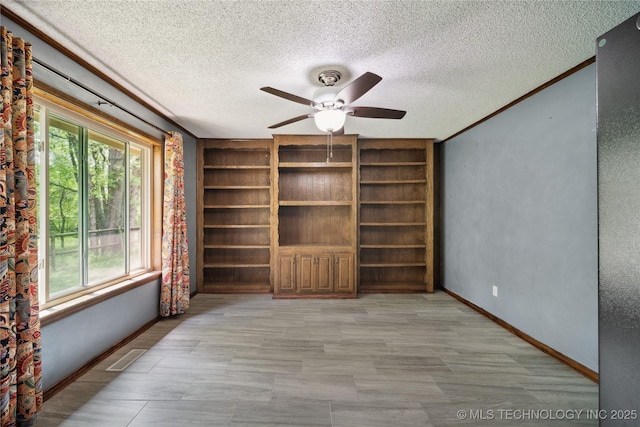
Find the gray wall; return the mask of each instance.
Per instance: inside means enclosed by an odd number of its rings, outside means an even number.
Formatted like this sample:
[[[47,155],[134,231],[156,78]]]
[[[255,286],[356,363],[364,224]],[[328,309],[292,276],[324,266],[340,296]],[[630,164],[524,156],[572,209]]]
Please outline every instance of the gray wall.
[[[159,315],[159,281],[155,281],[42,327],[43,355],[43,382],[45,388],[49,388]],[[180,130],[77,64],[4,16],[1,24],[16,35],[32,43],[34,57],[52,66],[96,91],[148,121],[167,131]],[[196,257],[196,167],[189,167],[196,164],[196,140],[182,132],[184,137],[185,185],[191,272],[191,293],[196,291],[195,273]],[[96,105],[98,99],[34,64],[34,78],[89,104]],[[149,134],[162,139],[161,132],[114,108],[106,106],[107,112]]]
[[[42,358],[43,382],[45,389],[50,387],[72,374],[78,369],[128,336],[133,332],[158,316],[159,282],[155,281],[122,294],[57,321],[42,327]]]
[[[592,64],[444,144],[442,218],[444,286],[536,339],[593,370],[598,371],[597,209],[595,68]],[[498,286],[498,297],[491,296],[493,285]]]
[[[638,416],[624,419],[625,412],[621,412],[622,420],[612,419],[613,411],[640,410],[640,162],[640,13],[607,33],[598,39],[597,63],[598,112],[599,246],[599,296],[600,318],[599,326],[600,348],[600,406],[609,416],[600,422],[602,426],[639,426]]]

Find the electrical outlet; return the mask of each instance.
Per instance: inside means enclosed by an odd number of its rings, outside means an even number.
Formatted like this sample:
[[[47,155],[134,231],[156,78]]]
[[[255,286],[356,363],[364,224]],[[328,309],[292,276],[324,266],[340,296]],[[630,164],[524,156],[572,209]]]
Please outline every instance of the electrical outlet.
[[[494,285],[492,291],[492,293],[494,297],[498,297],[498,287]]]

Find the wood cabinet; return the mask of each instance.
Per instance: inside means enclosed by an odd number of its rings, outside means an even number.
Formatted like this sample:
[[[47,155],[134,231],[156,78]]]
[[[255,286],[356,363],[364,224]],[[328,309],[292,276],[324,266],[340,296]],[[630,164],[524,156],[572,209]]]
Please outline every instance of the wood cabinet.
[[[275,135],[274,140],[274,153],[272,213],[272,239],[275,245],[274,297],[316,296],[329,297],[333,296],[354,297],[357,291],[355,258],[357,243],[357,153],[356,136],[346,136],[334,137],[331,146],[327,144],[327,136],[309,136]]]
[[[356,292],[354,276],[354,257],[352,253],[332,253],[330,247],[313,249],[288,248],[280,251],[275,274],[275,286],[274,295],[281,297],[326,296],[353,296]]]
[[[360,240],[359,245],[360,267],[360,292],[433,292],[433,144],[432,140],[414,139],[362,140],[359,147],[360,181]]]
[[[354,255],[350,253],[336,253],[334,256],[334,263],[336,271],[333,276],[334,278],[334,291],[340,293],[355,293],[356,291]]]
[[[335,137],[329,147],[326,136],[275,135],[273,140],[199,140],[198,167],[198,293],[246,293],[273,292],[274,297],[355,297],[358,292],[432,292],[434,287],[434,179],[433,141],[429,139],[366,139],[358,141],[354,134]]]
[[[200,217],[199,240],[202,244],[197,256],[202,267],[197,290],[204,293],[266,293],[271,291],[271,257],[270,224],[271,192],[271,140],[238,141],[199,140],[199,165],[198,169],[200,193],[198,213]]]

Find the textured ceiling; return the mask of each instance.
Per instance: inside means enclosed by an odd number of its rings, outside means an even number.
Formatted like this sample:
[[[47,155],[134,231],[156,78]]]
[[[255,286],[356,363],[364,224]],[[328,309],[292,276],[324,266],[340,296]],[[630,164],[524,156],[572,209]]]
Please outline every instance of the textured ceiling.
[[[379,84],[353,104],[407,110],[403,120],[382,120],[348,117],[345,130],[366,137],[432,137],[444,139],[593,56],[596,38],[640,10],[640,0],[626,1],[294,1],[213,1],[203,0],[107,1],[45,0],[31,1],[2,0],[3,4],[127,88],[198,137],[231,138],[268,138],[273,133],[319,133],[310,119],[271,131],[267,126],[314,110],[260,91],[261,86],[270,86],[310,99],[318,87],[317,72],[326,68],[340,68],[346,75],[345,84],[368,70],[384,77]]]

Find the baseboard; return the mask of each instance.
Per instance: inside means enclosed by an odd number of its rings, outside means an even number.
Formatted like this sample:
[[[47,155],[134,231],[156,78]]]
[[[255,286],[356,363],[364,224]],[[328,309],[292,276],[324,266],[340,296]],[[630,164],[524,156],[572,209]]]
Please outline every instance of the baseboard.
[[[502,327],[525,341],[573,369],[582,375],[596,383],[599,383],[599,374],[576,361],[546,345],[520,330],[471,302],[451,291],[445,288],[440,288],[445,292],[453,297],[496,323]]]
[[[88,362],[78,369],[52,386],[44,390],[43,397],[45,402],[56,394],[75,381],[90,370],[99,363],[143,333],[159,321],[160,317],[159,316],[148,322],[128,336]]]

